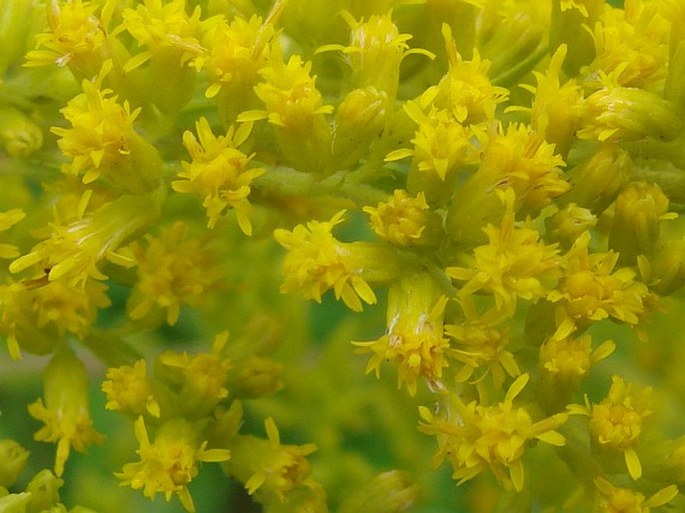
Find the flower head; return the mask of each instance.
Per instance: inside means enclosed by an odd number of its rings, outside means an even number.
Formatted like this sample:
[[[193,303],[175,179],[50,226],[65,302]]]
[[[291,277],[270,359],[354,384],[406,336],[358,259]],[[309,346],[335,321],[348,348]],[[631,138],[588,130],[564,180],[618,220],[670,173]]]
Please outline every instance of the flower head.
[[[204,241],[186,237],[187,227],[185,223],[179,221],[161,233],[159,237],[146,236],[148,244],[146,249],[139,244],[133,245],[132,250],[138,264],[138,281],[132,292],[128,304],[129,314],[132,319],[141,319],[155,307],[166,311],[166,323],[173,326],[178,319],[182,304],[199,305],[208,292],[216,284],[220,274],[215,265],[212,252]]]
[[[289,251],[283,263],[283,274],[285,279],[281,287],[282,292],[300,291],[306,299],[313,299],[320,302],[324,292],[332,288],[337,299],[341,298],[350,309],[359,312],[362,308],[362,301],[373,305],[376,301],[376,295],[361,274],[363,269],[355,266],[358,262],[354,255],[354,248],[352,244],[339,242],[331,233],[335,226],[343,221],[344,210],[334,215],[330,221],[309,221],[306,226],[298,225],[291,231],[278,228],[274,233],[275,240]]]
[[[51,360],[45,372],[45,403],[40,399],[28,406],[30,415],[46,424],[34,436],[37,441],[57,442],[57,449],[55,463],[55,473],[60,477],[64,470],[64,466],[72,448],[83,453],[90,444],[102,442],[103,438],[93,427],[89,412],[87,376],[85,366],[67,346],[62,345]]]
[[[170,51],[177,54],[180,64],[201,53],[203,50],[198,40],[200,19],[200,6],[194,9],[192,15],[188,16],[185,5],[185,0],[174,0],[163,4],[161,0],[145,0],[138,4],[135,9],[127,8],[122,12],[123,23],[114,33],[124,30],[129,32],[140,45],[147,47],[145,51],[131,58],[124,67],[125,72],[131,71],[144,63],[156,54]]]
[[[109,410],[118,410],[137,417],[147,412],[154,417],[160,417],[160,407],[154,396],[152,384],[146,375],[146,365],[144,360],[139,360],[132,366],[124,366],[108,369],[106,376],[107,380],[103,382],[102,389],[105,393],[108,401],[104,407]]]
[[[557,414],[534,423],[529,413],[524,407],[514,406],[513,401],[525,386],[529,378],[528,374],[523,374],[514,381],[508,390],[503,401],[493,406],[483,406],[476,401],[466,404],[455,394],[450,395],[452,411],[447,417],[437,417],[425,407],[420,408],[421,417],[424,421],[419,428],[424,433],[437,436],[439,445],[435,458],[437,464],[446,458],[452,462],[454,479],[461,483],[472,479],[488,468],[505,487],[519,491],[523,489],[524,475],[524,467],[522,457],[528,444],[533,440],[537,439],[553,445],[560,446],[565,444],[565,438],[554,429],[566,422],[567,415]]]
[[[590,430],[595,440],[600,446],[623,452],[627,469],[631,477],[636,480],[642,476],[642,467],[635,448],[639,441],[644,419],[652,413],[649,409],[652,389],[649,387],[635,392],[630,384],[626,384],[620,376],[614,375],[607,397],[601,402],[590,406],[586,397],[586,406],[571,405],[570,412],[589,415],[590,419],[589,424]]]
[[[49,31],[36,35],[37,49],[27,53],[27,65],[34,66],[56,65],[61,66],[69,65],[71,69],[77,71],[80,77],[91,77],[96,75],[102,62],[102,49],[106,42],[106,34],[99,19],[95,14],[99,6],[88,1],[78,0],[67,1],[62,3],[56,0],[51,0],[48,6],[48,19]],[[114,2],[108,2],[108,10],[114,6]],[[107,20],[108,14],[102,17]]]
[[[410,395],[416,394],[418,378],[424,378],[432,385],[442,378],[443,368],[447,366],[446,350],[450,345],[444,335],[443,320],[447,298],[438,294],[432,279],[425,275],[407,276],[398,285],[391,288],[388,300],[388,325],[386,333],[377,340],[369,342],[354,342],[359,348],[356,353],[373,353],[365,371],[368,373],[375,370],[377,376],[380,376],[380,366],[385,361],[390,361],[398,367],[398,386],[405,382]]]
[[[418,244],[428,223],[429,215],[429,208],[423,193],[419,192],[416,197],[409,196],[407,192],[398,188],[387,202],[379,203],[377,207],[364,207],[363,209],[369,216],[369,222],[374,232],[383,239],[400,246],[410,246]]]
[[[213,228],[222,214],[229,208],[235,210],[238,223],[242,231],[248,236],[253,232],[249,216],[251,205],[248,199],[251,190],[250,183],[265,171],[261,168],[248,168],[251,157],[237,148],[246,141],[250,134],[252,127],[251,123],[242,124],[236,129],[231,126],[225,136],[215,136],[206,118],[202,117],[196,124],[197,139],[193,133],[186,131],[183,136],[183,143],[192,158],[192,162],[182,162],[183,170],[179,174],[180,179],[171,183],[176,192],[195,194],[204,198],[203,205],[207,211],[208,227]]]
[[[515,225],[513,207],[513,193],[509,189],[504,198],[508,206],[500,227],[489,225],[484,229],[489,239],[488,244],[475,248],[473,252],[473,263],[467,267],[451,267],[447,269],[447,274],[454,279],[465,282],[459,292],[463,296],[482,291],[492,294],[495,298],[497,309],[507,311],[513,311],[517,298],[535,301],[545,296],[549,289],[545,284],[545,279],[553,279],[558,271],[561,260],[556,244],[548,245],[541,239],[541,234],[530,225],[521,227]]]
[[[124,464],[121,472],[116,474],[122,485],[128,485],[135,489],[142,489],[146,497],[154,498],[157,493],[163,493],[167,502],[175,493],[186,510],[190,512],[196,511],[187,485],[198,475],[199,462],[221,462],[230,459],[230,451],[223,449],[206,449],[207,442],[198,440],[199,434],[195,427],[185,419],[178,418],[170,420],[161,425],[157,431],[154,442],[150,441],[144,418],[140,416],[135,423],[135,431],[139,444],[137,452],[141,461]]]
[[[677,496],[679,492],[676,485],[670,485],[661,489],[649,498],[640,493],[627,488],[618,487],[613,485],[603,477],[597,477],[594,482],[600,493],[599,510],[602,513],[650,513],[652,509],[667,504]]]

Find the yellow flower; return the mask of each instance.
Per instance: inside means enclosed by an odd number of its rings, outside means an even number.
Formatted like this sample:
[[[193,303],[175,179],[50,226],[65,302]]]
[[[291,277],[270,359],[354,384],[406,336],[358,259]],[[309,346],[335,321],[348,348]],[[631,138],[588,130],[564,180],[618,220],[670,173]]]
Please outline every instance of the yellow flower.
[[[622,86],[644,88],[650,90],[656,90],[662,86],[668,69],[671,23],[659,6],[668,2],[655,2],[636,0],[627,4],[625,9],[606,7],[600,20],[591,28],[595,49],[595,57],[591,64],[582,70],[585,75],[591,77],[603,72],[607,74],[620,70],[616,73],[617,83]]]
[[[45,405],[41,399],[27,406],[30,415],[46,424],[34,436],[35,440],[58,443],[55,462],[55,473],[60,477],[64,470],[64,466],[72,448],[83,453],[90,444],[102,442],[103,438],[93,427],[88,408],[88,380],[86,368],[69,347],[63,344],[58,349],[46,368],[44,382]]]
[[[199,32],[200,16],[200,7],[196,6],[191,16],[186,13],[185,0],[173,0],[163,5],[161,0],[144,0],[143,4],[138,4],[135,9],[129,8],[124,9],[122,13],[123,23],[115,30],[115,34],[123,30],[128,31],[140,45],[148,47],[145,51],[134,56],[124,65],[124,71],[128,72],[140,66],[155,56],[162,56],[166,53],[176,56],[182,65],[192,57],[200,54],[203,50],[197,38]]]
[[[524,124],[511,123],[507,126],[506,131],[500,126],[496,133],[491,132],[483,143],[485,147],[480,167],[476,174],[488,181],[487,186],[500,189],[510,187],[515,191],[517,204],[523,207],[526,212],[536,213],[554,199],[569,191],[571,187],[564,177],[561,167],[565,165],[554,145],[547,142],[539,132]]]
[[[601,446],[623,452],[627,469],[631,477],[636,480],[642,476],[642,467],[635,448],[639,441],[644,419],[652,413],[649,409],[652,389],[648,387],[639,391],[633,391],[632,385],[626,384],[620,376],[614,375],[612,379],[612,383],[607,396],[601,403],[590,405],[586,396],[586,406],[574,405],[569,406],[569,412],[590,416],[589,427],[594,438]]]
[[[387,202],[379,203],[377,207],[363,207],[363,211],[368,214],[371,227],[378,236],[387,241],[400,246],[411,246],[419,244],[429,219],[429,207],[422,192],[418,193],[416,197],[412,197],[405,191],[398,188]]]
[[[79,0],[74,0],[65,2],[50,1],[47,8],[49,31],[36,35],[37,49],[27,53],[27,66],[35,66],[56,65],[61,67],[67,65],[81,78],[89,78],[97,74],[102,63],[104,54],[103,50],[106,45],[106,33],[100,21],[95,15],[99,5]],[[104,2],[106,8],[103,8],[103,21],[108,21],[109,13],[114,7],[114,2]]]
[[[379,378],[381,364],[386,361],[392,362],[398,368],[398,387],[405,383],[410,394],[415,396],[418,378],[425,378],[430,386],[436,386],[442,376],[443,370],[448,364],[445,353],[450,344],[444,335],[443,320],[447,298],[439,294],[436,285],[428,275],[411,275],[404,278],[389,290],[387,318],[387,332],[377,340],[369,342],[353,342],[359,349],[355,352],[361,354],[372,353],[366,369],[367,373],[374,371]]]
[[[156,378],[164,387],[179,414],[191,419],[205,417],[212,414],[214,409],[220,401],[228,396],[228,391],[226,387],[230,362],[222,353],[228,338],[228,331],[218,333],[214,339],[211,352],[204,352],[191,356],[185,352],[166,351],[158,356],[156,364]]]
[[[229,474],[235,475],[239,480],[243,481],[248,494],[254,494],[259,498],[283,503],[287,501],[287,494],[295,490],[301,485],[307,486],[312,481],[308,476],[311,468],[310,464],[305,457],[317,449],[312,443],[299,446],[281,444],[279,432],[274,420],[270,417],[265,420],[265,426],[268,440],[264,440],[251,435],[239,435],[231,447],[232,457],[225,466]]]
[[[400,72],[401,61],[410,54],[421,54],[433,59],[435,54],[423,49],[409,49],[407,41],[414,37],[410,34],[400,34],[398,27],[392,22],[391,13],[384,15],[373,15],[365,22],[363,18],[358,21],[348,11],[344,10],[340,13],[350,27],[350,42],[349,46],[334,44],[325,45],[317,49],[317,53],[328,51],[341,51],[352,69],[352,82],[356,88],[373,87],[386,93],[389,102],[393,102],[397,94]]]
[[[257,72],[267,64],[269,55],[269,48],[266,43],[274,36],[275,32],[272,26],[263,24],[262,19],[257,16],[252,16],[248,21],[238,16],[229,24],[222,18],[211,18],[203,22],[204,33],[203,42],[208,48],[207,54],[194,58],[193,65],[198,69],[206,69],[211,82],[205,92],[206,97],[213,98],[226,86],[232,91],[240,91],[239,99],[251,94],[251,89],[257,82],[259,77]],[[257,42],[262,43],[261,47],[257,46]],[[232,101],[237,102],[237,98]]]
[[[641,493],[625,488],[617,487],[612,484],[603,477],[597,477],[594,481],[595,485],[601,494],[599,505],[598,513],[650,513],[652,509],[666,504],[671,501],[678,495],[679,491],[676,485],[670,485],[659,490],[647,499]]]
[[[124,366],[108,369],[106,375],[107,380],[102,383],[102,391],[107,395],[107,402],[105,408],[109,410],[117,410],[133,416],[137,417],[147,412],[154,417],[160,417],[160,406],[154,396],[152,384],[146,375],[146,365],[144,360],[139,360],[132,366]]]
[[[421,95],[419,103],[422,108],[433,105],[439,110],[447,110],[458,122],[466,124],[476,124],[493,120],[495,116],[495,110],[498,104],[504,102],[508,97],[509,93],[507,89],[493,85],[488,76],[490,61],[481,58],[477,49],[473,48],[473,58],[469,61],[465,61],[459,53],[450,28],[447,24],[442,24],[442,33],[445,40],[449,69],[437,86],[430,87]]]
[[[610,340],[605,341],[596,349],[592,350],[592,337],[588,334],[574,339],[568,338],[562,339],[551,337],[540,347],[539,357],[541,367],[556,380],[577,385],[583,377],[587,375],[592,365],[612,354],[615,348],[615,343]]]
[[[30,453],[16,441],[9,439],[2,439],[0,442],[0,487],[10,488],[17,480],[24,469]]]
[[[146,249],[139,244],[133,244],[132,249],[138,264],[138,281],[133,289],[127,306],[131,319],[141,319],[155,307],[166,311],[166,323],[173,326],[178,319],[182,303],[197,307],[216,284],[221,274],[215,266],[214,256],[205,241],[185,237],[187,228],[185,223],[179,221],[162,232],[159,237],[146,236],[148,244]]]
[[[483,406],[474,401],[466,405],[457,394],[450,394],[450,407],[454,411],[449,411],[445,417],[437,418],[428,408],[420,407],[420,415],[424,422],[420,424],[419,429],[426,434],[436,435],[439,447],[434,459],[437,465],[446,458],[452,463],[453,469],[452,477],[460,484],[473,478],[488,468],[506,488],[522,491],[524,482],[524,466],[522,460],[527,444],[536,439],[557,446],[565,445],[565,438],[555,430],[566,421],[567,414],[557,414],[534,423],[526,408],[514,406],[513,401],[525,386],[529,378],[528,374],[523,374],[514,381],[508,390],[503,401],[493,406]]]
[[[236,129],[231,125],[225,136],[215,136],[206,118],[202,117],[196,124],[197,137],[188,130],[183,134],[183,143],[192,158],[192,162],[182,162],[183,170],[179,174],[180,179],[172,182],[173,190],[182,193],[192,193],[204,198],[203,205],[207,212],[209,228],[213,228],[222,214],[230,207],[235,210],[238,223],[244,234],[251,235],[252,227],[249,217],[251,206],[248,197],[251,191],[250,183],[257,177],[264,173],[264,169],[260,168],[247,169],[253,155],[247,155],[237,148],[249,137],[252,127],[252,123],[244,123]]]
[[[223,449],[206,449],[207,441],[199,442],[197,429],[187,420],[179,418],[170,420],[161,425],[157,431],[154,442],[150,441],[143,417],[141,416],[135,421],[135,433],[139,443],[137,453],[140,457],[140,461],[124,465],[121,472],[115,474],[121,481],[121,486],[129,485],[134,489],[142,489],[145,496],[154,499],[157,493],[163,493],[168,502],[175,492],[186,511],[195,512],[193,501],[187,486],[198,473],[198,462],[221,462],[230,459],[230,451]]]
[[[404,104],[404,111],[419,125],[411,142],[414,144],[414,149],[401,149],[390,152],[386,157],[385,161],[393,161],[413,155],[413,166],[422,172],[436,175],[442,182],[456,174],[464,164],[472,162],[475,153],[470,141],[472,133],[459,122],[446,110],[437,110],[433,107],[426,116],[416,103],[410,101]]]
[[[278,49],[270,59],[270,65],[259,70],[259,74],[263,80],[254,87],[255,94],[264,104],[267,110],[248,110],[237,116],[240,123],[267,119],[274,127],[279,147],[286,160],[298,170],[315,173],[324,174],[330,171],[331,148],[333,135],[331,127],[325,115],[333,111],[333,105],[324,105],[322,94],[316,87],[316,75],[311,74],[312,63],[303,61],[300,55],[294,54],[284,63]]]
[[[446,272],[451,278],[465,282],[459,292],[462,297],[481,291],[494,295],[497,309],[506,312],[514,312],[517,297],[535,302],[549,292],[549,286],[545,284],[545,279],[555,279],[561,261],[556,244],[548,245],[542,240],[539,232],[529,225],[519,228],[515,226],[513,207],[514,200],[512,191],[508,190],[503,196],[508,208],[500,227],[489,225],[484,229],[489,239],[488,244],[475,248],[473,252],[473,263],[467,267],[449,267]]]
[[[77,175],[83,173],[83,183],[91,183],[99,177],[101,167],[110,167],[130,151],[126,140],[133,135],[133,123],[140,112],[140,108],[132,110],[127,100],[121,106],[110,89],[101,90],[98,85],[85,79],[82,83],[83,92],[68,102],[67,106],[60,110],[67,121],[71,122],[72,128],[53,127],[51,131],[59,137],[58,144],[63,153],[73,160],[65,169],[71,174]]]
[[[62,167],[64,172],[71,175],[82,175],[82,183],[89,184],[100,178],[107,184],[124,191],[137,194],[157,188],[162,163],[156,149],[133,130],[133,124],[140,112],[140,107],[132,111],[128,100],[120,105],[110,89],[101,89],[100,82],[112,66],[109,60],[96,81],[83,80],[82,84],[83,92],[72,99],[60,110],[72,128],[54,127],[50,131],[60,137],[57,144],[64,155],[70,158],[71,162]]]
[[[608,142],[638,141],[648,137],[668,141],[672,141],[680,136],[682,131],[682,122],[674,104],[664,98],[661,94],[638,88],[621,86],[616,82],[619,69],[607,75],[600,71],[599,78],[601,86],[584,100],[582,107],[583,124],[577,133],[578,138]]]
[[[640,315],[646,313],[646,307],[652,300],[653,296],[645,285],[635,280],[636,272],[631,268],[626,267],[615,270],[619,255],[612,251],[605,253],[590,253],[588,248],[591,236],[589,232],[585,232],[579,237],[563,260],[564,275],[557,289],[550,291],[547,298],[557,304],[556,320],[558,328],[556,336],[563,338],[572,330],[574,325],[586,326],[589,321],[601,320],[609,317],[633,326],[638,324]]]
[[[67,332],[81,339],[86,336],[97,317],[98,309],[108,307],[111,303],[106,293],[108,286],[91,280],[86,281],[83,288],[70,287],[61,280],[50,282],[46,277],[0,286],[0,332],[6,336],[9,352],[13,359],[21,359],[21,350],[40,355],[49,353]]]
[[[52,232],[49,238],[36,244],[29,253],[20,257],[12,262],[9,268],[11,273],[18,273],[30,267],[37,266],[42,269],[41,278],[45,273],[50,281],[64,279],[72,286],[84,286],[88,279],[103,280],[107,278],[98,267],[106,260],[129,268],[136,263],[132,257],[121,250],[121,246],[130,238],[140,230],[147,227],[157,215],[156,199],[149,195],[125,195],[84,216],[85,206],[79,206],[80,218],[66,225],[54,223],[50,225]]]
[[[504,320],[508,320],[508,316],[503,319],[501,312],[491,310],[483,314],[479,313],[469,296],[459,298],[459,303],[464,313],[464,318],[456,323],[445,325],[445,334],[457,342],[456,346],[448,354],[456,354],[462,361],[463,366],[455,376],[455,380],[461,383],[471,379],[476,371],[482,369],[482,374],[474,377],[473,381],[479,384],[489,372],[492,376],[492,380],[495,387],[499,389],[507,376],[514,377],[520,376],[521,372],[514,355],[506,348],[510,341],[510,328],[497,326]]]
[[[534,71],[537,85],[524,84],[520,86],[535,95],[530,108],[518,107],[510,107],[507,111],[522,111],[530,113],[531,124],[538,134],[542,134],[545,140],[555,145],[556,152],[562,155],[566,155],[574,139],[575,133],[581,121],[582,107],[582,92],[575,79],[571,79],[562,84],[560,78],[562,65],[567,54],[567,45],[560,45],[552,56],[546,74]]]
[[[309,221],[306,226],[298,225],[291,231],[280,229],[274,230],[274,237],[288,252],[283,263],[284,282],[281,286],[281,292],[300,292],[304,298],[320,302],[324,292],[332,288],[337,299],[342,299],[349,308],[355,311],[362,311],[362,300],[368,304],[376,304],[376,296],[363,276],[364,270],[360,265],[364,263],[363,255],[354,255],[368,248],[361,243],[344,243],[337,240],[332,233],[333,228],[343,220],[344,210],[334,215],[330,221]],[[378,261],[374,265],[379,266],[389,262]]]

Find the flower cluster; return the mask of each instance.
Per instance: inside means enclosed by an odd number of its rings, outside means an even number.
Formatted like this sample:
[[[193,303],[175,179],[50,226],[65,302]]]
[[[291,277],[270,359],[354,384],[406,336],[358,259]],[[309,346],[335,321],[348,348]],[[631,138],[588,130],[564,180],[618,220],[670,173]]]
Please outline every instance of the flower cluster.
[[[644,513],[663,507],[685,508],[683,423],[677,415],[685,395],[678,316],[685,311],[685,224],[677,217],[685,202],[685,8],[680,0],[453,0],[62,0],[0,1],[0,337],[10,361],[0,361],[1,378],[42,367],[43,397],[27,405],[35,440],[55,445],[52,471],[34,468],[45,443],[23,448],[22,432],[1,418],[0,513],[89,512],[83,505],[68,510],[57,493],[64,484],[77,501],[105,511],[140,508],[123,497],[112,503],[82,494],[82,468],[105,467],[111,481],[153,498],[177,499],[186,511],[210,509],[193,489],[203,469],[216,462],[222,475],[208,473],[214,491],[227,490],[233,509],[271,513],[399,513],[410,510],[424,487],[429,510],[470,509],[477,513],[513,512]],[[458,491],[448,493],[428,468],[448,463]],[[101,382],[102,416],[94,413],[88,381]],[[98,445],[108,457],[70,457]],[[0,406],[13,414],[16,406],[3,396]],[[124,423],[110,429],[102,414]],[[454,493],[458,504],[442,503]]]

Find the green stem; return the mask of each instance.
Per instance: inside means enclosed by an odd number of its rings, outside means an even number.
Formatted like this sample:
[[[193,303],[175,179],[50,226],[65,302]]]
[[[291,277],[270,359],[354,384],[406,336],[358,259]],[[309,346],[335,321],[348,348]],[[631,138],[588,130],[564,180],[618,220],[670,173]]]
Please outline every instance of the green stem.
[[[349,171],[339,171],[323,179],[313,174],[301,172],[284,166],[269,167],[266,173],[253,181],[255,188],[289,195],[310,196],[318,196],[332,194],[350,199],[355,202],[362,205],[376,203],[387,200],[387,193],[370,186],[351,180]]]

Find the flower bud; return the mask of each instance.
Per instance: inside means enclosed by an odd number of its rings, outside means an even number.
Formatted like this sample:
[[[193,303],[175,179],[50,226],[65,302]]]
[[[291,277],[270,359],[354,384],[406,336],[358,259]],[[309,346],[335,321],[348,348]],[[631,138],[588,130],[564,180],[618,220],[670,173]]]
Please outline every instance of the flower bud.
[[[620,262],[624,265],[630,265],[634,263],[638,255],[643,254],[649,256],[653,253],[659,236],[661,220],[672,217],[667,214],[668,210],[669,200],[657,185],[652,185],[642,182],[630,183],[620,194],[615,201],[615,210],[613,222],[609,235],[609,247],[617,251],[620,255]]]
[[[23,470],[30,453],[18,443],[13,440],[8,439],[0,440],[0,486],[8,488],[14,484]]]
[[[0,149],[4,150],[10,157],[20,157],[29,155],[40,148],[43,142],[43,135],[39,127],[26,116],[26,114],[12,107],[0,107]]]
[[[551,240],[559,242],[566,247],[570,247],[577,238],[584,232],[595,226],[597,222],[597,218],[589,209],[577,206],[575,203],[571,203],[546,220],[547,232]]]
[[[339,509],[339,513],[354,513],[363,511],[365,513],[399,513],[405,511],[415,503],[419,494],[419,487],[414,483],[406,472],[394,470],[381,473],[359,490],[354,493],[343,502]]]
[[[579,207],[587,208],[595,215],[601,214],[613,201],[630,176],[633,166],[630,158],[626,152],[613,145],[603,145],[586,159],[569,171],[568,178],[574,187],[561,198],[564,203],[574,203]]]
[[[616,86],[609,83],[594,93],[587,98],[583,110],[584,127],[576,133],[580,139],[594,139],[600,141],[620,142],[637,140],[647,137],[668,141],[675,139],[681,134],[682,124],[673,103],[651,92],[642,89]]]

